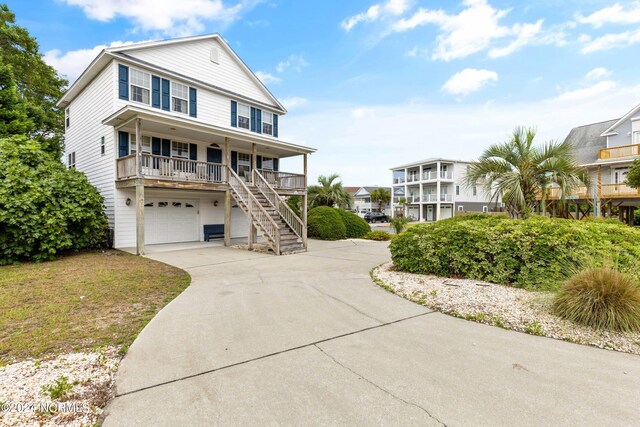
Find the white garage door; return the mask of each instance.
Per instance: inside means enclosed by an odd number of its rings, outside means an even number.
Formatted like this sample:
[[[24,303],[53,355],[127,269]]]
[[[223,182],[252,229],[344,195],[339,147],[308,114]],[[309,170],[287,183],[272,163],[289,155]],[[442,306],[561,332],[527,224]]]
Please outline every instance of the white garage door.
[[[165,199],[149,199],[145,204],[145,244],[153,244],[195,241],[199,241],[199,232],[198,209],[197,201],[163,198]]]

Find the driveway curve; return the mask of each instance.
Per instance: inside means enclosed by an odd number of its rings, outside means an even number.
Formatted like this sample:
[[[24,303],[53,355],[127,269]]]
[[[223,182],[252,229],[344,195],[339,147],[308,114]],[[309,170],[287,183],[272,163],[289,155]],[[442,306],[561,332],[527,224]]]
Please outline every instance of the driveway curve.
[[[166,307],[143,330],[123,360],[116,378],[117,396],[109,405],[104,426],[151,425],[381,425],[637,425],[640,396],[640,357],[512,332],[443,315],[388,293],[370,281],[369,270],[390,258],[385,242],[351,241],[325,242],[311,241],[308,253],[279,257],[222,247],[211,247],[154,254],[149,257],[184,269],[192,275],[192,285]]]

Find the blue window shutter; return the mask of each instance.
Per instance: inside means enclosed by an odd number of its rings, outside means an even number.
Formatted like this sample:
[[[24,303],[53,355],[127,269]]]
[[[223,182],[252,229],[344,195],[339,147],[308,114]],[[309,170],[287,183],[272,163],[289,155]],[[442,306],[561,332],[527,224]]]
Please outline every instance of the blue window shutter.
[[[197,145],[195,144],[189,144],[190,152],[190,160],[197,160]]]
[[[118,138],[119,144],[118,142],[119,150],[119,157],[127,156],[129,153],[129,135],[127,132],[119,131],[118,134]]]
[[[250,129],[252,132],[256,132],[256,109],[253,107],[251,107],[251,112],[250,125]]]
[[[190,117],[192,117],[196,118],[197,116],[197,89],[195,88],[190,87],[189,90],[189,113]]]
[[[152,107],[156,108],[160,108],[160,78],[157,76],[152,76]]]
[[[169,111],[170,111],[170,81],[166,79],[162,79],[161,84],[161,98],[162,110]]]
[[[119,98],[125,100],[129,100],[129,69],[126,65],[119,64],[118,68],[119,80]]]
[[[256,165],[258,169],[261,169],[262,167],[262,156],[258,155],[256,159]]]
[[[231,166],[233,171],[237,173],[238,167],[238,154],[236,151],[232,151],[231,154]]]
[[[275,158],[273,160],[273,170],[275,171],[279,171],[279,159]]]
[[[231,103],[231,126],[233,127],[237,127],[237,102],[232,100]]]
[[[160,155],[161,153],[161,139],[157,137],[152,137],[152,154],[155,155]]]
[[[168,139],[162,139],[161,148],[161,155],[165,157],[170,157],[171,151],[171,141]]]
[[[207,147],[207,162],[212,163],[222,163],[222,150],[220,149],[215,148],[211,147]]]
[[[256,132],[258,133],[262,133],[262,113],[261,109],[256,109]]]
[[[278,116],[277,114],[273,114],[273,135],[276,139],[278,136]]]

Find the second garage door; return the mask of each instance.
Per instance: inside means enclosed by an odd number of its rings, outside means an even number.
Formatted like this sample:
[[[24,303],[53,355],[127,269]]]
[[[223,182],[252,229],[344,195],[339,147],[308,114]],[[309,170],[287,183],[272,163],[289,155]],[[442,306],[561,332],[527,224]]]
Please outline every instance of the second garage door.
[[[198,203],[194,200],[182,200],[165,198],[167,199],[150,199],[145,204],[145,244],[151,244],[198,241],[199,239]]]

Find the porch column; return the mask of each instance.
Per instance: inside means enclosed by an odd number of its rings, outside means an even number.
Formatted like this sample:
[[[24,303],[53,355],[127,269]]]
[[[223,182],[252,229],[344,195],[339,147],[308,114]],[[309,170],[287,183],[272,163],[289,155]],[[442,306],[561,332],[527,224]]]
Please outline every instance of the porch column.
[[[435,220],[437,221],[440,220],[441,212],[441,174],[440,170],[441,166],[440,162],[436,162],[436,175],[437,179],[436,184],[436,195],[437,199],[436,210]]]
[[[248,245],[250,250],[252,249],[254,244],[257,240],[257,229],[252,219],[251,211],[251,207],[250,205],[249,226],[249,232]],[[252,170],[251,175],[251,181],[252,185],[256,185],[254,178],[254,172],[257,168],[257,145],[254,143],[252,143],[252,162],[251,166]],[[256,209],[258,207],[253,207]]]
[[[225,191],[224,202],[224,246],[231,246],[231,191],[229,187],[229,180],[231,164],[231,155],[229,147],[229,138],[225,137],[224,146],[224,150],[225,154],[224,161],[225,166],[224,171],[227,182],[227,187]]]
[[[304,225],[303,236],[303,243],[305,250],[307,247],[307,205],[308,201],[307,197],[307,184],[308,154],[303,154],[303,158],[304,190],[301,206],[302,221]]]
[[[137,177],[135,189],[136,189],[136,255],[144,255],[144,193],[144,184],[142,180],[142,156],[141,119],[137,118],[135,123],[136,141],[136,163]]]

